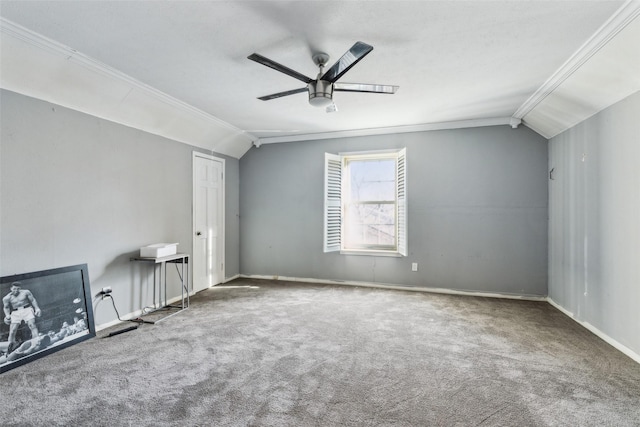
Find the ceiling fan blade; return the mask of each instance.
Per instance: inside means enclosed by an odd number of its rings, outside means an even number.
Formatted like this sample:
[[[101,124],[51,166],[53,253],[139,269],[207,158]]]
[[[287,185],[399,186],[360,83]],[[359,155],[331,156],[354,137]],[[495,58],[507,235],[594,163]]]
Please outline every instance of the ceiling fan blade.
[[[314,80],[296,71],[276,62],[256,53],[254,53],[247,57],[249,59],[264,65],[288,75],[302,81],[306,83],[309,83]]]
[[[333,65],[325,72],[321,79],[333,83],[335,82],[352,67],[374,49],[373,47],[365,43],[358,41]]]
[[[334,91],[357,92],[379,93],[386,94],[394,94],[399,88],[399,86],[391,85],[370,84],[356,83],[334,83]]]
[[[264,101],[265,101],[278,98],[303,92],[308,92],[308,88],[306,87],[304,88],[295,89],[291,90],[277,93],[260,97],[257,98]]]

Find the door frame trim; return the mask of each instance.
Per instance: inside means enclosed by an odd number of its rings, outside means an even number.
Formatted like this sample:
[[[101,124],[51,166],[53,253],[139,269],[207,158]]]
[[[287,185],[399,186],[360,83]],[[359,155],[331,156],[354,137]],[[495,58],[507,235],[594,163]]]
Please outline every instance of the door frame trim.
[[[196,198],[196,173],[195,162],[197,157],[220,162],[222,165],[222,186],[221,197],[222,201],[221,214],[221,230],[219,230],[219,237],[221,241],[220,261],[222,264],[220,284],[225,282],[226,272],[226,262],[225,258],[226,244],[226,221],[225,217],[226,205],[226,198],[225,194],[226,184],[226,163],[224,158],[218,157],[201,152],[193,151],[192,154],[192,202],[191,206],[192,212],[192,260],[195,259],[196,243],[195,235],[196,221],[196,208],[195,204]],[[193,271],[193,261],[192,264],[192,278],[195,279],[195,274]],[[193,283],[192,288],[195,295],[195,283]]]

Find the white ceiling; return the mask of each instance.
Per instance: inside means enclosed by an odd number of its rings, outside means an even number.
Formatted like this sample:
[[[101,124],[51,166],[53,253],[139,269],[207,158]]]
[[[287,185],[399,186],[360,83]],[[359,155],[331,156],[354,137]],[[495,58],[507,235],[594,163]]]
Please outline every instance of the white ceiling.
[[[638,1],[295,1],[1,1],[3,87],[153,132],[191,143],[196,139],[227,139],[242,148],[233,150],[220,141],[210,147],[239,158],[254,141],[275,142],[306,138],[333,135],[427,129],[449,122],[470,124],[523,122],[548,138],[640,88],[638,49]],[[305,86],[302,82],[246,59],[254,51],[315,79],[317,69],[311,59],[312,52],[323,51],[331,55],[330,65],[358,40],[373,45],[375,49],[339,81],[400,85],[395,95],[338,92],[333,96],[339,111],[333,114],[308,104],[304,93],[267,101],[256,100],[260,96]],[[580,101],[597,81],[597,100]],[[29,56],[37,49],[45,52],[37,60]],[[209,130],[211,126],[225,129],[222,133]],[[585,111],[567,114],[578,106]],[[81,99],[84,94],[91,95],[91,100]]]

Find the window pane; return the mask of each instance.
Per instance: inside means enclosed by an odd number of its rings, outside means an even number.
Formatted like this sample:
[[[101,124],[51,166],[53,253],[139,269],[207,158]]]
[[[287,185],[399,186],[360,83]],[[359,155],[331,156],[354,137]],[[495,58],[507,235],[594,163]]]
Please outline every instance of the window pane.
[[[346,231],[345,242],[345,248],[360,248],[374,246],[386,246],[395,247],[396,243],[395,232],[396,232],[395,221],[395,204],[352,204],[347,206],[345,230]]]
[[[349,176],[349,195],[352,201],[395,201],[396,196],[395,191],[395,159],[383,159],[381,160],[349,160],[347,164]]]

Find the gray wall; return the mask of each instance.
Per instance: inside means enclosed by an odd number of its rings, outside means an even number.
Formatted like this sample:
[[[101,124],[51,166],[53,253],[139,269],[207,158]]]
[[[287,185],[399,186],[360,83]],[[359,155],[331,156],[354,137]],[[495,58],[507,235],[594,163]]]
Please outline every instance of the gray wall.
[[[636,93],[554,138],[550,142],[549,169],[554,168],[554,179],[549,184],[550,207],[549,232],[549,295],[552,300],[573,314],[576,319],[589,324],[640,355],[640,97],[640,93]]]
[[[501,126],[470,129],[438,131],[306,142],[263,145],[252,149],[240,160],[241,262],[240,269],[242,274],[369,282],[523,295],[547,295],[547,141],[523,126],[517,129]],[[324,153],[406,147],[408,162],[408,204],[409,256],[401,258],[329,254],[322,253],[323,212],[323,175]],[[419,272],[411,272],[411,262],[419,263]]]
[[[132,312],[151,302],[150,281],[147,270],[130,262],[129,258],[137,253],[140,246],[161,242],[179,242],[179,251],[192,253],[192,155],[193,147],[8,91],[1,91],[0,98],[2,111],[0,153],[0,275],[8,275],[84,263],[88,263],[93,295],[105,286],[113,286],[115,302],[121,314]],[[226,158],[226,221],[226,276],[239,274],[239,164],[238,159]],[[115,320],[115,314],[108,301],[96,307],[96,324]],[[179,295],[178,280],[170,275],[170,297]]]

